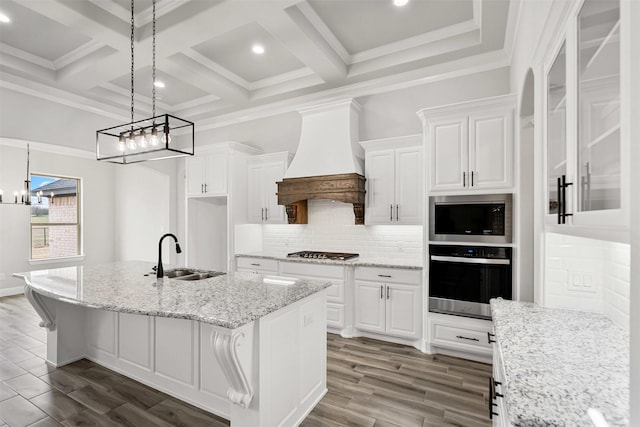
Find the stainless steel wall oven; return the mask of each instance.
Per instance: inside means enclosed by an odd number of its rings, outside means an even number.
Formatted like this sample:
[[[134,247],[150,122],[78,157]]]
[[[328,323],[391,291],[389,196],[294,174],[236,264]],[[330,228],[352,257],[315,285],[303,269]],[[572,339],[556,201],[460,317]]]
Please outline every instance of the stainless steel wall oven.
[[[508,247],[467,246],[451,245],[430,245],[429,270],[429,311],[485,319],[491,319],[489,302],[491,298],[501,297],[505,299],[512,299],[512,248]]]

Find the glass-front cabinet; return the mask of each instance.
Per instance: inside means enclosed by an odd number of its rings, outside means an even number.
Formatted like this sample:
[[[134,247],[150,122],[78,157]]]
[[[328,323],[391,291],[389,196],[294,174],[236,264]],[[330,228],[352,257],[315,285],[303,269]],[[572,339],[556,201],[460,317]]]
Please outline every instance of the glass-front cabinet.
[[[568,24],[561,40],[557,40],[554,55],[549,57],[545,65],[545,128],[547,197],[546,204],[547,224],[612,228],[623,228],[629,225],[625,216],[626,200],[623,175],[625,167],[624,147],[621,131],[621,35],[620,14],[621,2],[617,0],[585,0],[576,5],[576,10]]]

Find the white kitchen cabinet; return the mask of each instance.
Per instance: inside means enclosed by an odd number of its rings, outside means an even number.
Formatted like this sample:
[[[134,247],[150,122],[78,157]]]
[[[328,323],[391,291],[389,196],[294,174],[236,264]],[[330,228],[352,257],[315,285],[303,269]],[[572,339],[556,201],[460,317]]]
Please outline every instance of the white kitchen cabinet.
[[[360,330],[393,336],[412,339],[419,339],[421,335],[422,317],[421,313],[422,305],[422,270],[393,269],[389,268],[357,267],[355,273],[355,327]]]
[[[225,195],[228,191],[228,153],[219,153],[188,158],[186,163],[187,189],[187,197],[201,197]]]
[[[512,186],[513,167],[513,153],[515,96],[509,95],[441,107],[419,110],[418,115],[422,119],[426,151],[429,187],[432,192],[446,191],[481,190],[507,188]]]
[[[279,271],[282,276],[313,280],[326,281],[331,282],[331,286],[327,290],[327,326],[330,328],[341,329],[345,327],[346,311],[345,267],[340,265],[330,265],[280,261],[279,266]]]
[[[282,152],[250,157],[248,161],[248,182],[247,203],[248,209],[247,214],[248,222],[253,223],[286,223],[286,218],[285,207],[277,204],[277,186],[276,182],[282,180],[291,159],[290,153],[286,152]]]
[[[265,258],[241,257],[237,257],[236,262],[236,271],[241,272],[247,272],[257,274],[278,274],[278,261],[276,260]]]
[[[431,347],[431,351],[437,353],[439,349],[443,349],[456,352],[456,355],[466,358],[470,356],[475,359],[487,362],[491,360],[492,350],[491,344],[488,341],[488,334],[492,329],[492,321],[428,312],[428,326],[429,344]]]
[[[423,210],[423,160],[421,143],[419,134],[408,136],[360,142],[365,150],[365,176],[367,180],[367,204],[365,214],[365,224],[422,224]]]
[[[545,110],[543,128],[546,150],[546,221],[548,231],[621,241],[628,241],[629,210],[628,203],[630,190],[626,176],[630,167],[628,138],[624,138],[631,123],[625,118],[630,116],[627,109],[630,92],[626,87],[635,76],[629,71],[628,63],[621,59],[622,40],[627,36],[621,21],[622,2],[615,1],[607,2],[586,0],[579,2],[567,20],[565,30],[559,33],[543,59],[544,105]],[[593,21],[594,13],[602,18]]]

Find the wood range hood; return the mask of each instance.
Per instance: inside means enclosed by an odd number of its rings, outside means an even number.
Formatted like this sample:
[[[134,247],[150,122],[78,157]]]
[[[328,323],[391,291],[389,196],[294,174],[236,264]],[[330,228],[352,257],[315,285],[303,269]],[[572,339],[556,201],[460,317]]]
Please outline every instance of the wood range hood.
[[[307,200],[312,199],[328,199],[353,204],[356,225],[364,225],[365,177],[357,173],[348,173],[346,174],[339,174],[292,178],[285,178],[277,183],[278,189],[278,205],[285,205],[289,224],[308,224]]]

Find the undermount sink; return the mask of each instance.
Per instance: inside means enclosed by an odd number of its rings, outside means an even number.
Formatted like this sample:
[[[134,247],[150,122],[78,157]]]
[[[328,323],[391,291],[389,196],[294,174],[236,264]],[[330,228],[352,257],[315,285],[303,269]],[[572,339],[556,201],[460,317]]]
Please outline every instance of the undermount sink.
[[[223,272],[203,270],[194,269],[186,268],[177,268],[173,269],[165,270],[164,277],[171,278],[178,280],[192,281],[199,280],[216,277],[222,275],[227,274]]]

